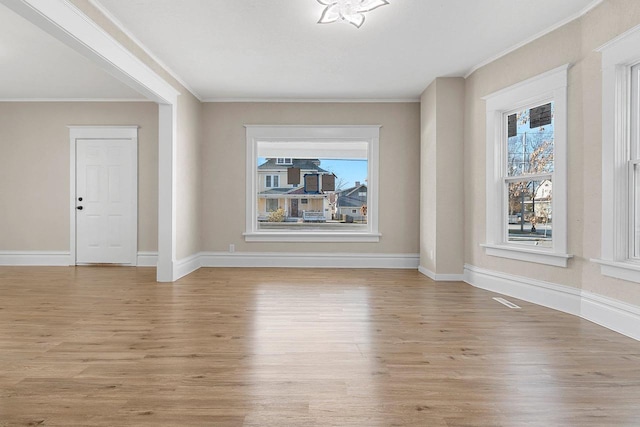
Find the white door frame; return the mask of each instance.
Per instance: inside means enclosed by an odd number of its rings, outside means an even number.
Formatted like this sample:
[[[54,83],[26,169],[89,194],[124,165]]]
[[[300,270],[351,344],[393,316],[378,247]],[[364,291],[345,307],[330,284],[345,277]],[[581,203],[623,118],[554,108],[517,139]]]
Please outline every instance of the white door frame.
[[[114,140],[129,140],[134,144],[133,163],[134,168],[133,181],[133,191],[135,195],[130,212],[132,218],[135,235],[129,260],[131,261],[125,265],[137,266],[138,226],[138,126],[68,126],[70,134],[70,252],[69,265],[77,265],[76,224],[77,191],[76,184],[77,173],[76,160],[77,139]]]

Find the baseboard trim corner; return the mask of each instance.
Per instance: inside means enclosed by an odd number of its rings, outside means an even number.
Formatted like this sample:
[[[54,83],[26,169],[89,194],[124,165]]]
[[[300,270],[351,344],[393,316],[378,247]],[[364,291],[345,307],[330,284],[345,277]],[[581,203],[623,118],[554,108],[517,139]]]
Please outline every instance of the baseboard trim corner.
[[[634,339],[640,341],[640,307],[572,287],[484,269],[466,264],[465,268],[464,281],[472,286],[515,298],[577,316]]]
[[[175,266],[173,274],[173,280],[175,281],[201,268],[201,253],[197,253],[182,259],[175,262]]]
[[[422,266],[418,266],[418,271],[422,274],[430,278],[435,281],[444,281],[442,282],[451,281],[464,281],[464,274],[437,274],[430,270]]]

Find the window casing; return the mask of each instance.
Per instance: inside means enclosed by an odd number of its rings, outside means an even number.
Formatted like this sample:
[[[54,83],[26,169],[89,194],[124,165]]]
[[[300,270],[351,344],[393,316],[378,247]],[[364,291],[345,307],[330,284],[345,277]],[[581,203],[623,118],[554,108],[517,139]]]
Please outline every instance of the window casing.
[[[247,176],[246,197],[246,229],[244,235],[246,241],[299,242],[378,242],[381,235],[378,230],[378,210],[379,126],[276,126],[246,125],[246,142],[247,146],[246,169]],[[279,160],[324,158],[343,159],[362,158],[366,159],[367,181],[367,223],[350,224],[349,228],[338,230],[327,227],[277,227],[278,230],[265,226],[259,210],[258,195],[259,187],[257,165],[259,159],[275,158],[277,165]],[[289,206],[289,215],[294,210],[294,206]],[[297,207],[299,217],[301,204]],[[259,197],[265,197],[263,192]],[[308,203],[314,202],[309,198]]]
[[[276,164],[281,165],[291,165],[292,163],[292,158],[277,158],[276,160]]]
[[[486,242],[482,245],[488,255],[564,267],[571,255],[567,254],[567,178],[566,174],[567,86],[568,64],[485,97],[486,103],[487,130],[486,143],[487,151],[486,204]]]
[[[600,258],[591,260],[601,265],[601,274],[621,279],[640,283],[640,106],[640,26],[620,36],[599,49],[602,54],[602,182],[602,241]]]

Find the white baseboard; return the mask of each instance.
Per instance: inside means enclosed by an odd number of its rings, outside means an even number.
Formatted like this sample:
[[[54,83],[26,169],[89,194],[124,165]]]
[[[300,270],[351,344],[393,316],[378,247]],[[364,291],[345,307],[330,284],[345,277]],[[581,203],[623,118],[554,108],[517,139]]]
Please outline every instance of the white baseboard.
[[[419,272],[435,281],[464,281],[464,274],[438,274],[424,267],[420,266],[418,268]]]
[[[419,254],[379,254],[363,253],[359,254],[347,253],[287,253],[271,252],[267,253],[253,252],[202,252],[200,255],[202,267],[270,267],[293,268],[378,268],[401,269],[417,269],[419,261]]]
[[[201,253],[196,253],[186,258],[176,261],[174,270],[173,279],[175,281],[197,270],[201,267]]]
[[[137,267],[156,267],[158,260],[158,252],[137,252]]]
[[[0,251],[0,266],[69,266],[70,253],[62,251]]]
[[[61,251],[0,251],[0,265],[5,266],[67,266],[71,265],[70,260],[71,256],[69,252]],[[137,266],[142,267],[153,267],[157,266],[157,252],[138,252],[137,257]]]
[[[575,315],[640,341],[640,307],[635,306],[606,297],[571,287],[538,280],[484,269],[469,265],[465,265],[464,281],[476,287],[509,296],[571,314]]]
[[[640,307],[632,305],[586,291],[582,291],[581,317],[604,327],[640,341]]]

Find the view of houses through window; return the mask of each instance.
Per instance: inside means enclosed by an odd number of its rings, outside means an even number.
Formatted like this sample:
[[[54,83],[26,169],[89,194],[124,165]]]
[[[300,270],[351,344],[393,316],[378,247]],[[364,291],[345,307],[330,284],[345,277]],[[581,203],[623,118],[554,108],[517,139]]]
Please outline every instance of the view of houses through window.
[[[259,230],[306,231],[314,230],[323,231],[358,231],[367,228],[367,209],[368,201],[367,182],[368,160],[362,159],[342,158],[338,159],[303,157],[305,158],[257,157],[257,210]]]
[[[554,169],[554,142],[553,101],[532,108],[505,114],[507,135],[506,153],[507,158],[505,182],[507,194],[508,242],[548,247],[552,247],[552,228],[553,220],[552,203],[553,185],[552,176]]]

